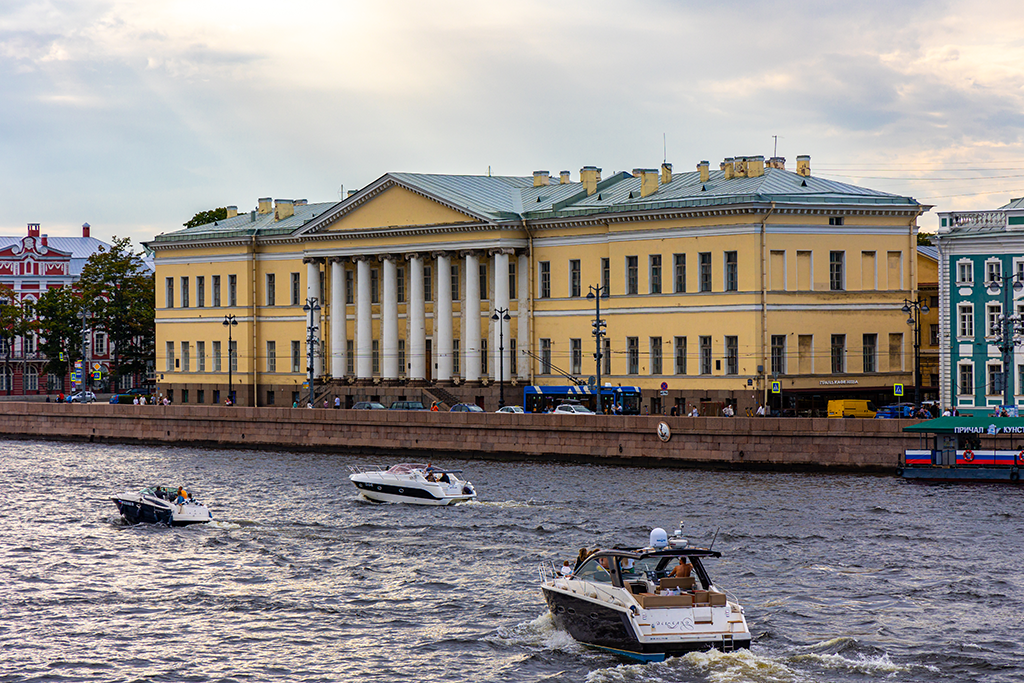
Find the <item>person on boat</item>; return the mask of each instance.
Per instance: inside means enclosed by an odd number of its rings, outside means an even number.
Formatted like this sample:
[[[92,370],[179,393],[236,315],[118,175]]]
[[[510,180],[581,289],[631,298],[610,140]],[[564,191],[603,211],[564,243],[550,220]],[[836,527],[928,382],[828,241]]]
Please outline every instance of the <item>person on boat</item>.
[[[585,547],[580,548],[575,564],[575,570],[578,570],[579,568],[590,554],[590,551]]]
[[[573,570],[568,560],[565,560],[560,570],[561,575],[566,578],[570,577],[573,573]]]
[[[686,557],[679,557],[677,566],[670,572],[669,576],[675,578],[685,578],[690,576],[692,572],[693,566]]]
[[[176,503],[180,505],[184,503],[187,500],[189,496],[187,492],[183,487],[179,487],[177,491],[177,496]]]

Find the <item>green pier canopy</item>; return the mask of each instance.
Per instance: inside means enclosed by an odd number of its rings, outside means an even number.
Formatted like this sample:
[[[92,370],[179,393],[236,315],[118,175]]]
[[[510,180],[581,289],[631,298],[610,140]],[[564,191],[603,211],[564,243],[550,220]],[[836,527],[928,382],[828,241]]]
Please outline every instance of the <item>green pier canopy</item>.
[[[942,417],[914,424],[903,428],[904,432],[948,434],[1013,435],[1024,435],[1024,418],[977,416],[971,417]]]

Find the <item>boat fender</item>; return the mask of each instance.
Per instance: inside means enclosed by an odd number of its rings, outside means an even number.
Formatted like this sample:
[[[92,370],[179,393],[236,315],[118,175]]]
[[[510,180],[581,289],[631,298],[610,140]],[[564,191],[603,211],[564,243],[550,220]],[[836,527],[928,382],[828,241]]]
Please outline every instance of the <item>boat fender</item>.
[[[970,462],[974,460],[974,454],[972,450],[966,450],[964,453],[964,457],[965,461]]]
[[[896,470],[896,476],[901,477],[903,476],[904,471],[902,467],[898,467]]]
[[[1015,467],[1011,470],[1010,475],[1010,480],[1013,481],[1018,481],[1020,476],[1019,469]]]

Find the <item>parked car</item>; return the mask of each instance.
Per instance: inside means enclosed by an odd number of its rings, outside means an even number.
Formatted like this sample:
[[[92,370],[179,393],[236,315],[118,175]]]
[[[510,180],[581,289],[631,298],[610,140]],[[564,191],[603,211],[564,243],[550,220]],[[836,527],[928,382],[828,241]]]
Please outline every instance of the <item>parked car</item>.
[[[459,403],[452,406],[449,412],[484,412],[482,408],[474,404],[463,403]]]
[[[875,415],[875,419],[887,419],[910,418],[914,416],[915,412],[915,407],[913,403],[899,403],[894,405],[883,406],[879,408]]]
[[[421,401],[395,401],[390,406],[390,410],[428,410]]]
[[[81,391],[71,395],[66,398],[66,402],[71,403],[83,403],[94,402],[96,399],[96,395],[91,391],[87,390],[85,391]]]
[[[522,406],[515,405],[511,406],[505,406],[494,412],[501,413],[524,413],[524,410]]]
[[[554,409],[553,414],[560,414],[589,415],[594,415],[595,413],[585,406],[578,404],[560,404]]]
[[[362,401],[360,402],[356,402],[352,407],[352,409],[386,410],[388,408],[382,404],[378,402],[370,401]]]

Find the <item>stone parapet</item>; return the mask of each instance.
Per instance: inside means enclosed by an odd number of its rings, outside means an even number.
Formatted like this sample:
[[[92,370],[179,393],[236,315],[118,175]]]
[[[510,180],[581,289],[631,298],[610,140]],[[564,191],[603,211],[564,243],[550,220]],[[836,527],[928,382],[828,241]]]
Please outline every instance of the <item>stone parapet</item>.
[[[894,471],[902,450],[921,446],[921,437],[902,434],[901,428],[914,421],[801,418],[750,418],[627,416],[582,416],[539,414],[452,413],[423,411],[372,411],[204,406],[151,406],[4,402],[0,404],[0,435],[10,438],[32,438],[97,442],[188,445],[224,448],[235,447],[311,451],[323,454],[387,454],[390,459],[428,460],[443,457],[550,460],[671,467],[721,467],[741,469],[804,469],[874,471]],[[668,424],[673,436],[665,443],[656,435],[659,422]]]

